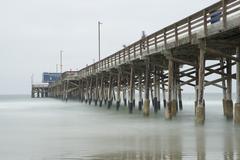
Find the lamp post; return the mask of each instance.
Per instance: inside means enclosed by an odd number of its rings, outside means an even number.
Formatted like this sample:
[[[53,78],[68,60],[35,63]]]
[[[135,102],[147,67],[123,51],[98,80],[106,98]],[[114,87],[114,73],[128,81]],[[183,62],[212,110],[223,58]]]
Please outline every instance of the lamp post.
[[[98,22],[98,52],[99,62],[101,58],[101,57],[100,53],[101,55],[100,50],[101,41],[100,36],[101,36],[100,33],[100,28],[102,23],[99,21]]]

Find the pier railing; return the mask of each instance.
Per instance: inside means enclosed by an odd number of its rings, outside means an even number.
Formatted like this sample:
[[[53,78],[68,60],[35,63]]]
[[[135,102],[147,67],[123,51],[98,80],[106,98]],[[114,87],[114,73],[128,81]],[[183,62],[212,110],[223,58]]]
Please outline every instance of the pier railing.
[[[240,13],[240,0],[223,0],[216,3],[196,13],[162,29],[148,36],[137,41],[117,52],[101,60],[78,71],[78,75],[80,78],[89,76],[111,68],[116,67],[122,64],[127,63],[137,58],[140,58],[145,55],[150,53],[150,51],[155,50],[157,51],[160,47],[167,49],[170,48],[168,44],[173,42],[174,46],[171,45],[171,47],[176,47],[179,45],[179,38],[187,37],[189,42],[191,42],[193,34],[197,31],[202,30],[205,37],[208,33],[208,26],[212,25],[212,23],[219,23],[217,22],[213,22],[213,13],[217,14],[218,21],[222,21],[222,29],[224,30],[227,25],[227,18],[236,14]]]

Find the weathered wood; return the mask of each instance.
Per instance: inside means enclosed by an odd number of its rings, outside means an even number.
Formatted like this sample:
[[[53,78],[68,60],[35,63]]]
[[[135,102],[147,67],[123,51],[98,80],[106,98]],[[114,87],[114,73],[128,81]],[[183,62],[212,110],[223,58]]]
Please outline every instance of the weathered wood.
[[[164,73],[163,68],[161,71],[162,75],[161,79],[162,87],[163,101],[164,108],[166,108],[167,104],[166,99],[166,92],[164,80],[164,75],[163,77]]]
[[[142,93],[142,75],[140,74],[139,73],[138,80],[139,94],[139,99],[138,110],[141,111],[142,109],[143,102]]]
[[[102,72],[101,78],[100,87],[99,100],[99,106],[102,107],[102,105],[104,94],[104,76]]]
[[[237,62],[236,67],[236,103],[240,103],[240,62]],[[236,47],[236,58],[240,59],[240,47]]]
[[[169,58],[168,65],[168,99],[167,108],[165,110],[165,118],[167,119],[171,119],[172,117],[172,107],[173,93],[174,73],[174,63],[171,58],[170,60]],[[172,56],[172,51],[170,51],[170,56]]]
[[[232,119],[233,117],[233,108],[232,93],[232,72],[231,59],[228,58],[226,61],[227,61],[227,85],[226,96],[226,100],[225,115],[227,119]]]
[[[180,80],[181,82],[180,77],[180,70],[178,65],[177,72],[178,72],[177,75],[177,89],[178,99],[177,97],[178,101],[178,105],[180,111],[181,110],[183,109],[182,102],[182,96],[181,89]]]
[[[95,89],[95,96],[94,94],[95,101],[95,106],[97,106],[98,98],[99,98],[98,91],[98,76],[96,76]]]
[[[127,106],[127,102],[126,93],[126,87],[127,86],[123,85],[123,96],[124,106]]]
[[[150,102],[149,95],[150,83],[149,79],[150,81],[150,72],[149,74],[150,67],[150,63],[149,59],[146,59],[145,62],[146,67],[145,70],[145,76],[144,74],[145,78],[145,95],[144,99],[145,97],[144,102],[144,111],[143,109],[144,116],[149,116],[150,112]]]
[[[120,96],[121,86],[121,71],[119,68],[118,73],[117,87],[117,98],[116,109],[119,110],[121,98]]]
[[[156,76],[157,72],[156,66],[154,66],[153,82],[154,89],[153,92],[154,90],[154,95],[152,96],[152,100],[154,108],[154,112],[157,113],[158,112],[157,99],[157,74]]]
[[[88,100],[90,106],[91,104],[93,95],[92,91],[94,90],[92,89],[93,83],[93,77],[91,77],[90,80],[89,93],[89,99]]]
[[[157,84],[156,90],[157,88],[157,109],[160,110],[161,108],[161,106],[160,101],[161,103],[160,96],[160,77],[161,76],[157,75],[157,79],[156,84],[157,82],[156,86]],[[160,70],[158,69],[157,73],[160,74]]]
[[[236,124],[240,124],[240,63],[238,62],[237,61],[236,70],[236,78],[237,76],[236,80],[237,78],[236,83],[236,97],[235,110],[234,117],[234,121]],[[236,58],[239,58],[240,60],[240,50],[238,46],[236,49]]]
[[[134,83],[133,85],[134,81],[133,83],[134,76],[134,72],[133,65],[131,65],[130,68],[131,72],[130,70],[129,85],[129,102],[128,103],[129,107],[128,105],[129,109],[129,110],[130,115],[133,111],[133,87]]]
[[[204,97],[203,99],[204,93],[204,84],[205,66],[205,59],[206,47],[206,43],[205,39],[201,39],[199,45],[200,50],[199,59],[198,77],[198,97],[196,111],[196,122],[201,124],[204,123],[205,118],[205,114]]]
[[[112,104],[112,76],[110,72],[109,76],[109,80],[108,93],[108,108],[109,110]]]
[[[216,55],[218,56],[227,58],[233,60],[237,62],[240,62],[240,59],[237,58],[227,54],[225,54],[218,50],[211,48],[207,47],[209,48],[206,48],[206,50],[207,54],[211,54]]]
[[[221,0],[222,2],[222,17],[223,21],[222,19],[223,23],[223,29],[226,29],[227,25],[227,20],[226,7],[227,7],[226,4],[227,4],[226,1],[228,0]]]

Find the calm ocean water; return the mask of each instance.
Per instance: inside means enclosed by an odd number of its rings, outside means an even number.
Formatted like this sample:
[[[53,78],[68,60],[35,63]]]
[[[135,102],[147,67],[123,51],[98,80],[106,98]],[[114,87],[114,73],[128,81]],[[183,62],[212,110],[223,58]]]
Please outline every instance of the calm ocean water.
[[[170,121],[164,120],[163,109],[157,114],[151,113],[150,118],[145,118],[139,111],[135,110],[133,114],[129,115],[126,107],[121,107],[121,111],[116,111],[114,106],[109,110],[105,107],[100,108],[93,105],[90,106],[84,103],[73,101],[64,102],[59,100],[50,98],[44,99],[38,98],[32,99],[27,96],[0,96],[0,160],[100,160],[144,160],[177,159],[190,160],[194,159],[225,160],[229,160],[240,159],[240,128],[234,125],[232,121],[226,121],[222,112],[222,101],[221,95],[215,94],[210,94],[206,96],[206,120],[204,126],[195,126],[194,119],[193,94],[188,94],[184,96],[184,110],[178,113],[177,117]]]

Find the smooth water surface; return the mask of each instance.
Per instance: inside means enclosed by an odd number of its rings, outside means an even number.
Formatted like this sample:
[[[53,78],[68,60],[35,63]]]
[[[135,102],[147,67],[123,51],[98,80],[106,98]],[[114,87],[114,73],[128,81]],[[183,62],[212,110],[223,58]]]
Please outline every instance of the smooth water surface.
[[[128,109],[125,107],[121,107],[120,111],[116,111],[114,104],[110,110],[105,107],[100,107],[74,101],[63,102],[62,100],[47,98],[43,99],[39,98],[32,99],[26,96],[0,96],[0,160],[94,160],[130,160],[189,159],[208,159],[212,160],[235,159],[240,159],[240,128],[234,125],[232,121],[225,120],[222,111],[221,96],[217,95],[208,95],[206,102],[206,120],[204,126],[197,126],[194,122],[194,118],[193,95],[184,95],[184,110],[178,113],[176,118],[171,121],[164,120],[163,108],[158,114],[151,113],[150,118],[144,118],[141,112],[135,109],[132,115],[128,114]]]

